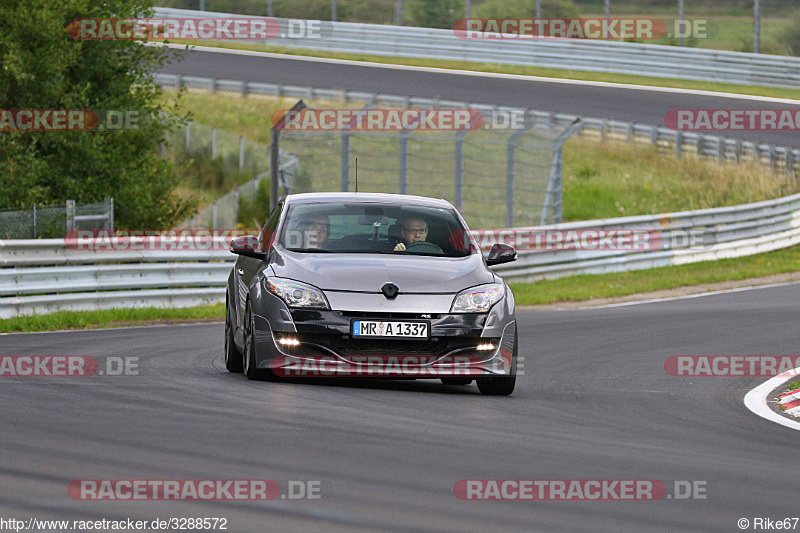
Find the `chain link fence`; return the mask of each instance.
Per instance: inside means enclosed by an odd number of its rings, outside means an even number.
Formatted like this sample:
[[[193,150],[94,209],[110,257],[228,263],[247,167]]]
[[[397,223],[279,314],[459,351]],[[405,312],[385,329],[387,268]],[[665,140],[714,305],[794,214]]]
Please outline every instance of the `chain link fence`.
[[[62,238],[70,231],[81,230],[103,230],[114,231],[114,210],[113,197],[102,202],[96,203],[77,204],[74,200],[69,200],[62,205],[36,206],[26,210],[10,209],[0,209],[0,239],[29,239]]]
[[[348,130],[324,132],[273,129],[273,147],[277,136],[280,148],[295,155],[298,160],[297,170],[292,174],[284,193],[331,191],[356,191],[356,162],[358,191],[407,194],[443,198],[456,206],[472,228],[496,228],[547,224],[561,221],[562,193],[561,146],[577,128],[578,122],[566,125],[553,122],[549,117],[528,115],[516,128],[486,128],[470,131],[380,131]],[[493,117],[484,115],[484,124],[497,124]]]
[[[162,148],[162,155],[166,156],[168,146],[173,160],[179,163],[195,158],[220,166],[222,175],[226,180],[231,177],[241,184],[199,210],[194,216],[176,226],[176,229],[213,229],[260,228],[269,212],[270,168],[269,146],[207,125],[191,121],[169,133]],[[297,157],[282,151],[280,157],[279,182],[285,191],[290,187],[287,183],[295,181],[293,173],[297,166]]]

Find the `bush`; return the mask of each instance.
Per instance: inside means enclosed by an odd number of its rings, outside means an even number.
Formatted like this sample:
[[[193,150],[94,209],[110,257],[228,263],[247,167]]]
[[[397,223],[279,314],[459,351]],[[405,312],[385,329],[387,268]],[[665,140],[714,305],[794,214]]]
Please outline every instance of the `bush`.
[[[535,18],[535,2],[531,0],[489,0],[472,10],[472,17],[477,18]],[[541,18],[579,18],[579,10],[571,0],[541,0]]]
[[[461,0],[414,0],[411,6],[411,26],[438,28],[452,28],[456,20],[463,15],[463,6]]]
[[[798,16],[793,20],[793,24],[781,34],[779,35],[778,40],[781,45],[792,55],[796,56],[800,56],[800,16]]]
[[[238,221],[246,229],[260,230],[268,218],[270,210],[270,181],[267,177],[259,181],[258,188],[256,192],[255,198],[247,198],[240,196],[239,200]]]

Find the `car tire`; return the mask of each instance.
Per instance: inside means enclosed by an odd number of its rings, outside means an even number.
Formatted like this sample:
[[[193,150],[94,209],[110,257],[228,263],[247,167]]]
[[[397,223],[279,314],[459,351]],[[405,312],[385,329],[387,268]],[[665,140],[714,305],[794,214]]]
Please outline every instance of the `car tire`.
[[[449,377],[444,377],[446,378],[441,378],[441,382],[445,385],[464,386],[469,385],[473,382],[473,378]]]
[[[484,395],[505,396],[512,394],[515,388],[518,351],[518,338],[515,330],[514,348],[512,352],[512,362],[509,376],[504,376],[477,378],[476,381],[479,391]]]
[[[230,299],[226,296],[226,309],[225,332],[225,342],[224,349],[225,365],[227,370],[232,373],[243,373],[243,361],[242,356],[239,351],[234,342],[233,335],[233,324],[230,316],[231,312]]]

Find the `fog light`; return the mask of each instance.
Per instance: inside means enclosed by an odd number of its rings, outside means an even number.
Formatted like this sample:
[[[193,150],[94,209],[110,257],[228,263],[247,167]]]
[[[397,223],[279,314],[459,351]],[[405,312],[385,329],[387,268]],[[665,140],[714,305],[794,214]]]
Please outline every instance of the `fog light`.
[[[489,351],[494,349],[496,347],[491,343],[482,343],[484,344],[480,344],[475,348],[479,351]]]
[[[292,338],[281,338],[277,341],[282,345],[287,346],[298,346],[300,343],[300,341],[296,339]]]

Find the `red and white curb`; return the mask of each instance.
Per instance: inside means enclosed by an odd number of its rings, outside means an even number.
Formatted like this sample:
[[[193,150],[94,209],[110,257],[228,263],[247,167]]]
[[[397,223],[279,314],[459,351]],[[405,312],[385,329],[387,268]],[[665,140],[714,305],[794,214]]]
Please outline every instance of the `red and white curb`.
[[[800,417],[800,389],[796,389],[791,391],[783,393],[779,395],[778,402],[784,413],[797,417]]]
[[[800,372],[800,368],[795,368],[770,379],[750,391],[745,395],[744,402],[746,407],[755,414],[776,423],[800,431],[800,420],[795,421],[775,412],[769,405],[770,395],[775,389],[784,385],[791,378],[796,378]],[[800,389],[779,395],[779,404],[787,408],[784,413],[800,417]]]

